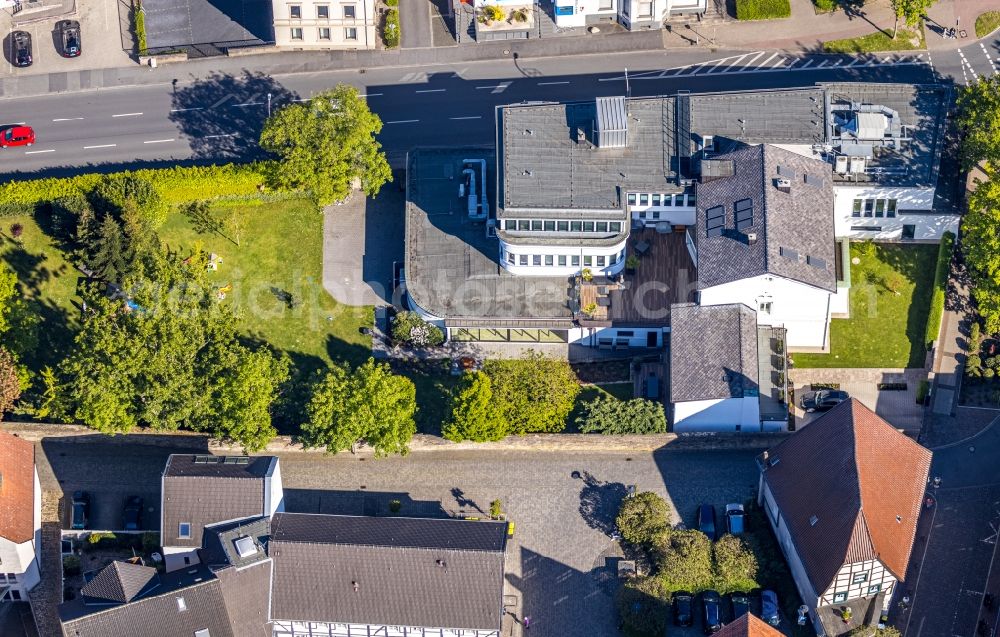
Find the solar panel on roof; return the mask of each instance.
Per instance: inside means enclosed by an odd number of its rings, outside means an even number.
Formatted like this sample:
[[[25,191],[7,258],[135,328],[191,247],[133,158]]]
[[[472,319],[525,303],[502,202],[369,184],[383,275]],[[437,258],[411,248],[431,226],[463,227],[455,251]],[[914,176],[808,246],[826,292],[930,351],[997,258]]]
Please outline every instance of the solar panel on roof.
[[[710,237],[722,235],[725,224],[725,209],[721,206],[715,206],[706,210],[706,234]]]
[[[735,203],[736,230],[743,230],[753,225],[753,204],[751,199],[742,199]]]

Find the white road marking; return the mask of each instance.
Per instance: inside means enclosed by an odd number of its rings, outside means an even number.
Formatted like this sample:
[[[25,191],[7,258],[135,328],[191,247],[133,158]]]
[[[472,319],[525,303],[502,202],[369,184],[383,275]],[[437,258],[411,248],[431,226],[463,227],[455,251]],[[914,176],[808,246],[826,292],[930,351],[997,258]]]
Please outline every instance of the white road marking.
[[[554,81],[550,82],[540,82],[536,84],[539,86],[557,85],[570,84],[570,81]]]
[[[235,104],[232,106],[236,107],[241,107],[252,106],[261,105],[265,103],[263,102],[249,102],[251,103],[247,103]]]
[[[364,98],[369,97],[375,97],[384,95],[381,93],[368,93],[366,94],[361,94],[358,96]]]
[[[776,53],[773,53],[767,58],[762,62],[759,65],[759,67],[764,67],[770,63],[772,59],[778,56],[778,52],[774,52]]]
[[[829,61],[830,60],[824,60],[817,66],[817,70],[819,68],[821,68],[826,65]]]
[[[174,137],[169,139],[151,140],[142,142],[145,144],[147,144],[166,143],[176,141]]]
[[[113,118],[124,117],[142,116],[144,114],[141,112],[135,112],[131,113],[119,114],[112,115]]]
[[[805,61],[807,62],[798,68],[797,70],[801,70],[806,68],[812,65],[815,61],[814,59],[809,59]]]
[[[420,121],[417,119],[412,119],[410,120],[401,120],[389,121],[383,123],[385,124],[394,124],[415,123]]]
[[[171,112],[178,112],[187,111],[198,110],[202,110],[205,108],[203,107],[191,107],[187,108],[183,108],[171,109]]]
[[[743,66],[746,67],[750,67],[754,64],[756,60],[766,53],[766,51],[760,51]]]
[[[73,118],[56,118],[51,121],[55,122],[74,121],[85,119],[82,117],[75,117]]]
[[[118,144],[103,144],[105,145],[100,145],[84,146],[83,149],[96,149],[114,147]]]
[[[500,93],[510,86],[512,82],[508,81],[496,85],[484,86],[477,86],[476,89],[491,89],[492,93]]]
[[[49,149],[47,150],[43,150],[25,151],[26,156],[27,155],[45,153],[55,152],[55,150],[53,149]]]
[[[209,135],[205,137],[206,139],[211,138],[216,138],[231,137],[236,136],[239,134],[237,133],[231,133],[229,134],[223,134]]]
[[[444,92],[448,89],[444,89],[443,88],[439,89],[427,89],[414,91],[417,93],[433,93]]]
[[[455,120],[469,120],[480,119],[483,117],[481,116],[465,116],[461,117],[452,117],[448,119]]]

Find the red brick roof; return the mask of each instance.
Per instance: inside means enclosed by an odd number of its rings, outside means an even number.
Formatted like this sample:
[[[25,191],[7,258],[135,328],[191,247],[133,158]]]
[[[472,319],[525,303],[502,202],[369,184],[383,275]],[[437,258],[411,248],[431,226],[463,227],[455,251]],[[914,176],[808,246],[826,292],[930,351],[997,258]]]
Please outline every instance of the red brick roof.
[[[932,456],[931,452],[897,430],[854,398],[836,407],[772,449],[763,464],[764,477],[787,525],[797,552],[815,590],[820,594],[827,589],[843,564],[878,559],[900,582],[904,578],[910,556]]]
[[[4,431],[0,431],[0,476],[3,480],[0,484],[0,536],[18,544],[31,540],[34,532],[34,445]]]
[[[783,634],[756,616],[749,613],[746,613],[723,627],[720,631],[716,633],[716,637],[783,637]]]

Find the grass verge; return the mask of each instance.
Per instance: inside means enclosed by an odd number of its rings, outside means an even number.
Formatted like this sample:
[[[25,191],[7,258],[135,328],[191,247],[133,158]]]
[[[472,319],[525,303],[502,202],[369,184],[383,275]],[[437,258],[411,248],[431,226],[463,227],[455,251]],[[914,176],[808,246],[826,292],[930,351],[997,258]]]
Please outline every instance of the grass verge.
[[[937,245],[875,244],[871,254],[864,254],[863,243],[852,243],[851,256],[860,260],[859,264],[851,266],[850,319],[832,319],[830,329],[831,352],[827,354],[793,354],[794,363],[797,368],[855,367],[860,368],[908,368],[923,367],[926,350],[925,336],[938,251]]]
[[[889,51],[922,50],[925,46],[922,30],[912,31],[904,29],[900,29],[895,40],[891,36],[891,32],[880,31],[864,36],[853,38],[827,41],[823,43],[823,50],[828,53],[849,54]]]
[[[791,15],[790,0],[736,0],[736,12],[738,20],[747,21],[786,18]]]
[[[975,23],[976,38],[982,38],[990,34],[1000,28],[1000,11],[987,11],[978,16]]]

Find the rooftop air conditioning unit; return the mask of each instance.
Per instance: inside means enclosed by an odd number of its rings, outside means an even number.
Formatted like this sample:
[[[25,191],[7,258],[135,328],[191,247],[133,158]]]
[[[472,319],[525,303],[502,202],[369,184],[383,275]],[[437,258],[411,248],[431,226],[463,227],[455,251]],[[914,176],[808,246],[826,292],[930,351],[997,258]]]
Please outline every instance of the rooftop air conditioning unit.
[[[757,242],[758,237],[756,233],[748,233],[747,236],[748,243],[753,244]]]
[[[866,158],[862,156],[852,156],[849,160],[849,172],[853,174],[860,174],[865,172],[866,168]]]
[[[848,173],[848,157],[843,155],[838,155],[835,160],[835,172],[842,175]]]
[[[778,190],[786,193],[790,193],[791,189],[791,180],[787,178],[778,178],[775,180],[775,184]]]

